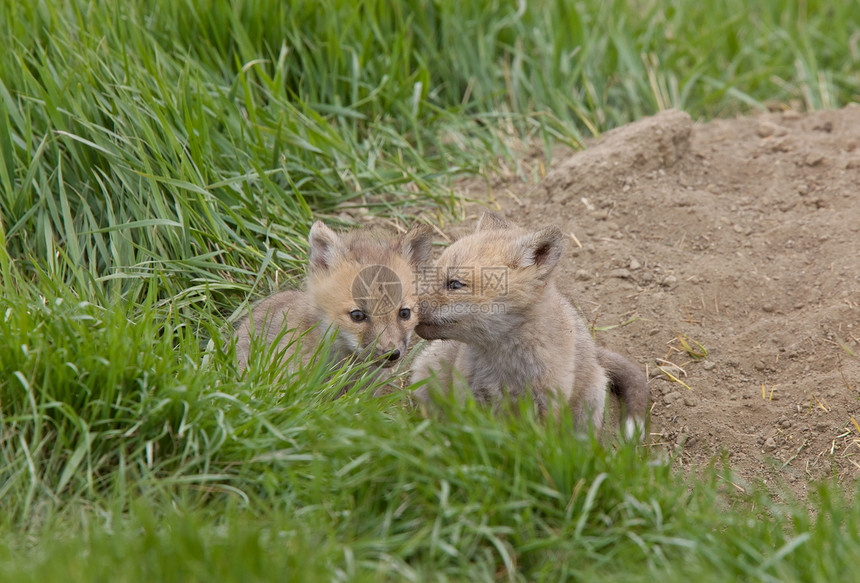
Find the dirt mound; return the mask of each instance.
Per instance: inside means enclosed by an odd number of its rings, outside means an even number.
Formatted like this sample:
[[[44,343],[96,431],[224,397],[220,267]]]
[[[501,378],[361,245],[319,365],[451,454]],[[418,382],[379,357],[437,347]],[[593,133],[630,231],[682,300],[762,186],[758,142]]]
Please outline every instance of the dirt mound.
[[[584,151],[568,156],[557,163],[540,186],[547,195],[547,200],[567,201],[575,197],[592,195],[598,192],[610,193],[623,185],[632,168],[639,174],[671,167],[688,154],[693,124],[688,114],[677,111],[668,111],[654,117],[610,131],[601,140]]]
[[[684,112],[669,111],[607,133],[584,151],[555,156],[551,170],[537,186],[512,178],[493,185],[493,195],[507,217],[530,228],[555,223],[571,233],[572,244],[561,264],[560,284],[598,330],[598,341],[647,366],[652,390],[652,443],[679,452],[681,463],[703,464],[725,449],[736,473],[743,479],[786,485],[802,495],[810,479],[833,475],[851,482],[860,470],[860,375],[860,106],[803,115],[791,112],[695,125]],[[481,186],[472,184],[468,196],[481,198]]]

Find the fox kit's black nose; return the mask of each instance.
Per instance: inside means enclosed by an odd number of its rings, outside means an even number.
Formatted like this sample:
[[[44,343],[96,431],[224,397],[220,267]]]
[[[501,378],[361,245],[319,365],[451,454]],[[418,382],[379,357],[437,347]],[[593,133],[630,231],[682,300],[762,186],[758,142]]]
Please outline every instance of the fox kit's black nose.
[[[387,360],[391,361],[395,361],[399,359],[401,354],[399,349],[395,349],[387,355]]]

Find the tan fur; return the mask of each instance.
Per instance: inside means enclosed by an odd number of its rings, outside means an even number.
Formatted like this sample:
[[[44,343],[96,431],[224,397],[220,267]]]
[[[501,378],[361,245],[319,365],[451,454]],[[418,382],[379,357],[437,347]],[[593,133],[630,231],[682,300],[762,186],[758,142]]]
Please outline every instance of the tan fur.
[[[253,337],[261,337],[270,348],[276,342],[275,352],[281,353],[281,361],[296,365],[309,363],[321,342],[327,337],[333,338],[329,359],[333,365],[354,357],[375,359],[385,368],[392,366],[405,356],[413,329],[417,326],[415,268],[428,259],[432,240],[430,229],[422,226],[411,230],[401,237],[391,238],[365,229],[339,235],[317,220],[309,234],[310,249],[306,290],[279,292],[259,302],[236,328],[237,361],[240,372],[246,369]],[[382,266],[384,283],[399,279],[401,292],[393,305],[383,300],[391,297],[390,287],[384,289],[366,275],[375,273],[376,266]],[[360,288],[368,293],[355,295],[354,283],[358,277],[372,285]],[[363,321],[355,322],[350,314],[358,309],[368,317]],[[409,317],[403,318],[403,308],[409,310]],[[300,351],[299,358],[290,360],[296,351]]]
[[[628,418],[641,428],[643,390],[646,404],[648,388],[644,376],[636,377],[634,365],[619,355],[596,347],[586,326],[572,305],[557,289],[553,270],[564,248],[566,237],[559,229],[552,227],[536,232],[510,226],[489,212],[480,221],[476,232],[457,241],[444,251],[432,271],[424,270],[417,334],[433,341],[416,360],[413,368],[412,383],[435,376],[438,384],[465,396],[469,390],[477,401],[499,407],[509,399],[532,397],[539,412],[556,411],[560,403],[567,403],[573,412],[578,429],[602,427],[607,385],[627,372],[622,382],[630,381],[628,400],[619,390],[627,405]],[[415,392],[420,399],[428,400],[430,383]],[[462,283],[462,289],[450,289],[453,281]],[[612,366],[609,377],[600,362]]]

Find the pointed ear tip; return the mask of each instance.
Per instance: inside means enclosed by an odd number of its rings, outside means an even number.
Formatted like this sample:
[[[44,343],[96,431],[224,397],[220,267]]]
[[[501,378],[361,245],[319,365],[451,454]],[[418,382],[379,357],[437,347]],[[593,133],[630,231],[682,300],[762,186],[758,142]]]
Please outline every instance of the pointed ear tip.
[[[406,234],[412,233],[414,237],[415,236],[425,236],[429,235],[433,233],[433,228],[429,225],[421,223],[416,225],[412,226]]]
[[[488,210],[483,212],[483,213],[479,219],[476,228],[477,231],[486,230],[502,230],[511,228],[512,224],[507,221],[504,217],[497,213]]]
[[[311,227],[309,234],[317,233],[332,234],[337,234],[332,228],[327,225],[321,220],[316,220]]]
[[[327,228],[326,225],[320,220],[318,219],[314,221],[309,230],[309,234],[312,234],[317,231]]]
[[[321,259],[320,253],[325,253],[331,257],[336,250],[341,248],[342,244],[340,236],[333,230],[321,221],[316,221],[312,226],[308,234],[308,239],[312,260]],[[329,259],[324,260],[326,263]]]
[[[428,225],[421,224],[414,226],[401,237],[398,245],[402,252],[409,262],[415,265],[429,261],[432,251],[432,247],[434,230]]]
[[[553,225],[545,228],[541,231],[546,237],[554,239],[566,239],[565,233],[557,226]]]
[[[435,232],[433,228],[425,224],[419,224],[412,227],[405,233],[401,237],[401,243],[407,243],[411,246],[428,246],[432,244],[432,239]]]

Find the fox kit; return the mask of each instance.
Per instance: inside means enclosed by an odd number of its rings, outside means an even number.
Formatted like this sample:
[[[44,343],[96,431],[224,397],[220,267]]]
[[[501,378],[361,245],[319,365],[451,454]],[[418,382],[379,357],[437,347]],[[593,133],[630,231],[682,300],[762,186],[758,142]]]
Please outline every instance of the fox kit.
[[[285,361],[308,364],[321,340],[333,338],[329,359],[333,364],[353,358],[377,360],[382,368],[390,368],[405,356],[417,318],[414,312],[417,302],[414,280],[415,268],[428,259],[432,239],[429,227],[418,227],[397,238],[386,237],[371,231],[356,231],[340,235],[317,220],[309,232],[310,248],[306,291],[287,291],[275,294],[257,304],[236,329],[236,348],[239,371],[243,371],[247,365],[253,336],[260,337],[268,346],[277,343],[276,349]],[[298,349],[300,358],[289,359]],[[296,337],[304,334],[298,344]]]
[[[416,334],[433,341],[414,363],[412,383],[434,376],[444,387],[456,389],[458,378],[464,380],[477,401],[500,407],[506,398],[532,397],[539,413],[556,410],[560,401],[570,405],[578,428],[602,427],[607,385],[621,398],[627,415],[625,430],[628,436],[643,431],[649,393],[646,376],[636,365],[616,353],[596,346],[584,322],[555,285],[554,268],[561,256],[566,238],[558,228],[551,227],[535,232],[511,226],[490,212],[482,217],[475,232],[453,243],[441,255],[432,271],[424,269]],[[428,398],[428,384],[415,395],[424,401]]]

